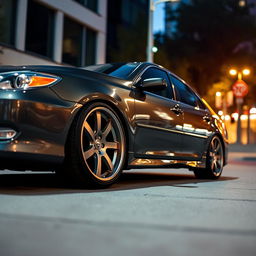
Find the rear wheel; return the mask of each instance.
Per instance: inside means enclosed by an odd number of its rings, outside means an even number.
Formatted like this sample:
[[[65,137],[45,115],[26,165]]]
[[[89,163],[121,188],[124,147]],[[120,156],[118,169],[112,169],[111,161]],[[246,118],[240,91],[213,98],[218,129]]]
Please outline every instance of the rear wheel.
[[[83,110],[74,124],[71,131],[69,141],[67,147],[67,164],[66,171],[77,184],[84,186],[90,185],[107,186],[115,182],[121,173],[125,159],[125,135],[120,118],[111,107],[103,103],[94,103]]]
[[[211,141],[209,147],[207,154],[207,160],[206,167],[205,169],[201,168],[196,169],[195,168],[194,173],[197,178],[203,178],[216,179],[220,177],[223,169],[224,161],[224,155],[223,146],[218,136],[214,136]]]

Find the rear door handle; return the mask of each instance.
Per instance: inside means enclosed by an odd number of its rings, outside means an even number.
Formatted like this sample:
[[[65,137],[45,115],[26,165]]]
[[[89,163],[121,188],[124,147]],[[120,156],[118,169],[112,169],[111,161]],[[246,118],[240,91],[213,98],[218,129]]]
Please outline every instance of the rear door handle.
[[[180,108],[179,104],[177,104],[169,110],[173,111],[176,115],[179,115],[183,113],[182,109]]]

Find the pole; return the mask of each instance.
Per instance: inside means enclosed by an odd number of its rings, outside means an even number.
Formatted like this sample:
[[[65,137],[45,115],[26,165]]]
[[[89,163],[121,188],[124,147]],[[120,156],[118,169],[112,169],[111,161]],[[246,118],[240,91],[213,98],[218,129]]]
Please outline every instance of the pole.
[[[238,114],[237,129],[237,143],[240,144],[241,144],[241,118],[242,110],[243,98],[236,98],[236,101],[238,110]],[[242,72],[238,72],[238,80],[242,80]]]
[[[152,50],[154,42],[153,31],[153,13],[156,5],[161,4],[159,3],[170,2],[178,2],[181,0],[159,0],[155,2],[153,1],[155,0],[150,0],[149,2],[148,17],[149,15],[148,22],[148,30],[147,47],[147,62],[153,62],[153,54]]]
[[[240,144],[241,144],[241,119],[242,107],[243,99],[241,98],[237,98],[236,100],[238,111],[237,129],[237,143]]]
[[[224,122],[225,124],[226,121],[225,116],[226,118],[227,110],[227,95],[228,94],[224,93],[223,100],[223,108]]]
[[[148,41],[147,50],[147,62],[153,62],[153,55],[152,51],[153,43],[153,9],[154,5],[153,0],[150,0],[149,3],[148,16],[149,14],[148,27],[148,38],[147,43]]]
[[[250,144],[250,108],[248,105],[248,112],[247,127],[247,144]]]

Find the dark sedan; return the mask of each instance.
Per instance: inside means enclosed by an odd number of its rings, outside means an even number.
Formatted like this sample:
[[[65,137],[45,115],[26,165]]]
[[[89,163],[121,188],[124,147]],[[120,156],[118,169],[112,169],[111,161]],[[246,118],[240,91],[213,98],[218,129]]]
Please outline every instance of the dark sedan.
[[[155,64],[139,63],[121,63],[90,66],[83,69],[57,66],[6,66],[0,67],[0,169],[25,170],[51,170],[69,178],[77,184],[84,186],[92,185],[105,186],[114,183],[120,175],[123,169],[163,167],[168,168],[186,167],[194,172],[197,178],[219,178],[227,161],[227,134],[224,124],[204,100],[199,97],[183,80],[164,68]]]

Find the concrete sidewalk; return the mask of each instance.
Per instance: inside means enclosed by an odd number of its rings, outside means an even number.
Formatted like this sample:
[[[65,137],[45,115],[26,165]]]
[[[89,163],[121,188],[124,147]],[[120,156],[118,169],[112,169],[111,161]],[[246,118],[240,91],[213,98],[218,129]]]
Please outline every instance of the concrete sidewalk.
[[[251,144],[247,145],[241,144],[230,144],[229,147],[229,152],[241,152],[256,153],[256,144]]]
[[[230,144],[229,147],[229,162],[232,161],[244,161],[255,162],[255,166],[256,164],[256,144],[243,145],[237,144]]]

